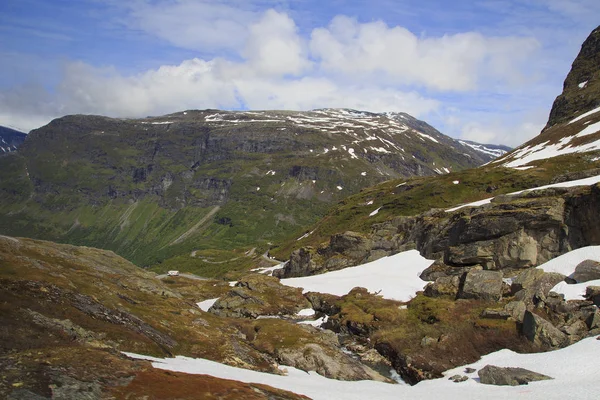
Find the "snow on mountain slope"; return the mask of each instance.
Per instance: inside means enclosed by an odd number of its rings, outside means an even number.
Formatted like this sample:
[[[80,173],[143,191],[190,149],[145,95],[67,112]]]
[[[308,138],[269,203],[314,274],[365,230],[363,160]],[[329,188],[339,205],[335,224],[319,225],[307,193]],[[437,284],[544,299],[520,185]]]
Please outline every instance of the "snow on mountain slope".
[[[372,158],[388,154],[398,154],[402,161],[428,159],[423,148],[451,148],[462,156],[466,156],[476,163],[488,162],[506,152],[504,146],[486,145],[453,139],[441,133],[426,123],[407,114],[394,112],[378,113],[348,109],[327,108],[304,112],[284,111],[229,111],[209,110],[200,112],[190,110],[153,119],[143,123],[156,125],[163,124],[171,124],[199,117],[212,126],[237,127],[269,124],[275,132],[286,133],[293,131],[297,136],[308,130],[318,131],[330,138],[338,138],[338,143],[333,146],[312,149],[315,154],[345,154],[355,160]],[[431,167],[434,172],[440,174],[449,173],[454,167],[446,162],[441,166],[439,162]]]

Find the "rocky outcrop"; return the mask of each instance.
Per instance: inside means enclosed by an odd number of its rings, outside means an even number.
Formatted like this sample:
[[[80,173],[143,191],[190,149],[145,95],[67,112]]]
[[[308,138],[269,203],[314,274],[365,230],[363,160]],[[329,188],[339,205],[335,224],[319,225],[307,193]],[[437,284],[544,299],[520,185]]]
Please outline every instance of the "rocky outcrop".
[[[282,364],[291,366],[306,371],[315,371],[321,375],[329,378],[343,380],[366,380],[389,381],[383,376],[338,350],[334,351],[329,350],[320,345],[313,343],[309,343],[300,347],[282,348],[277,350],[277,357]]]
[[[524,335],[531,341],[540,346],[550,348],[558,348],[566,346],[569,342],[567,335],[557,328],[551,323],[540,316],[535,314],[530,311],[525,311],[522,330]]]
[[[511,290],[515,295],[515,299],[518,301],[523,301],[526,305],[537,304],[544,301],[553,287],[566,278],[564,275],[557,273],[549,273],[537,268],[531,268],[519,274],[513,281],[511,286]]]
[[[316,249],[301,249],[294,252],[286,268],[279,271],[280,277],[302,276],[350,266],[416,247],[424,257],[438,261],[422,274],[423,279],[433,280],[443,276],[460,275],[478,265],[485,270],[497,270],[518,271],[538,265],[573,249],[600,242],[600,215],[597,211],[600,201],[600,185],[589,187],[548,189],[511,196],[497,196],[491,203],[478,207],[466,207],[453,212],[441,210],[432,210],[413,217],[395,217],[383,223],[374,224],[369,235],[361,235],[349,232],[332,236],[329,245]]]
[[[507,368],[491,365],[487,365],[477,372],[481,383],[493,385],[508,385],[513,386],[522,385],[526,385],[530,382],[536,381],[553,379],[554,378],[535,372],[521,368],[505,367]]]
[[[239,318],[257,318],[258,316],[293,315],[302,309],[309,308],[310,304],[302,294],[302,289],[285,286],[280,284],[277,278],[272,277],[261,274],[252,274],[240,279],[236,284],[226,295],[219,298],[208,311],[214,314],[221,316]]]
[[[600,65],[600,26],[593,31],[584,42],[578,55],[572,65],[571,69],[564,82],[563,91],[554,101],[546,128],[567,121],[576,116],[577,113],[582,113],[590,110],[600,105],[600,94],[599,90],[600,72],[598,65]]]

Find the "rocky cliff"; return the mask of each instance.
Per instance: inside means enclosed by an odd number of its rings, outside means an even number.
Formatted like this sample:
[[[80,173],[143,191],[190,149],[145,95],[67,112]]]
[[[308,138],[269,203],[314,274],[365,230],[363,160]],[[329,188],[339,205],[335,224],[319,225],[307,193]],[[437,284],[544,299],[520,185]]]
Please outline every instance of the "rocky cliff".
[[[584,42],[578,55],[574,61],[570,70],[564,82],[563,91],[556,99],[553,104],[545,130],[557,124],[566,122],[578,114],[585,112],[600,106],[600,71],[598,67],[600,64],[600,25],[588,37]]]

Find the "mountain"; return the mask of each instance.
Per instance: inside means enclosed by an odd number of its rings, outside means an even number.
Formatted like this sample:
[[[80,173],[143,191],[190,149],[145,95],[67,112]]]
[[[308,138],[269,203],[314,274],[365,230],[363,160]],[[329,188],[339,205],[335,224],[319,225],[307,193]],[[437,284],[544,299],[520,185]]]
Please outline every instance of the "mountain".
[[[184,254],[196,255],[172,261],[209,275],[225,269],[220,263],[235,259],[239,267],[252,262],[242,255],[258,245],[260,253],[267,251],[270,242],[299,235],[339,200],[375,183],[400,177],[444,174],[489,162],[495,156],[482,147],[448,138],[427,124],[404,113],[373,113],[344,109],[325,109],[306,112],[277,111],[235,112],[212,110],[181,112],[164,116],[141,119],[113,119],[105,117],[76,115],[60,118],[31,133],[16,155],[1,160],[1,233],[29,236],[77,244],[92,245],[113,250],[140,265],[150,265]],[[159,266],[165,271],[172,264]]]
[[[597,153],[600,149],[600,68],[600,27],[597,27],[584,42],[578,55],[574,61],[571,69],[564,82],[563,91],[554,101],[547,124],[541,134],[494,162],[495,165],[501,165],[513,168],[528,168],[536,164],[538,160],[543,160],[573,154],[587,154],[587,158],[593,161],[598,159]]]
[[[14,151],[22,144],[27,136],[27,134],[18,131],[7,127],[0,126],[0,154],[2,154]]]

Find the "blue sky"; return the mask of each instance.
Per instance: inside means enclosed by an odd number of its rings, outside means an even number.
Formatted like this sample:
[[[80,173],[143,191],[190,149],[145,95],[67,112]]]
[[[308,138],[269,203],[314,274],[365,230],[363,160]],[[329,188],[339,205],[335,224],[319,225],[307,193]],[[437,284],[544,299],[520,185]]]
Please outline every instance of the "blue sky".
[[[65,114],[80,113],[127,117],[157,115],[189,109],[308,109],[324,107],[348,107],[373,111],[406,111],[454,137],[516,146],[539,133],[546,121],[552,103],[585,37],[600,24],[600,3],[596,0],[488,0],[477,1],[407,0],[340,1],[294,0],[231,0],[213,1],[191,0],[5,0],[0,3],[0,124],[28,131]]]

